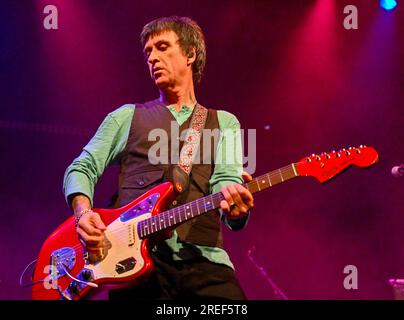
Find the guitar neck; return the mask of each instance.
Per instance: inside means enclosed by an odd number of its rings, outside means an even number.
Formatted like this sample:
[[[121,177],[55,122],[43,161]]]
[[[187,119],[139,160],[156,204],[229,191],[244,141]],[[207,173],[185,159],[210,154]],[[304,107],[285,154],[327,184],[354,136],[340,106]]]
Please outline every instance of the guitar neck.
[[[293,163],[277,170],[272,171],[268,173],[255,178],[251,182],[246,183],[242,185],[247,188],[251,193],[255,193],[266,189],[275,185],[286,181],[299,176],[298,172],[296,169],[296,165]]]
[[[220,206],[220,202],[225,199],[221,192],[217,192],[185,204],[166,211],[139,222],[138,227],[138,233],[142,239],[150,235],[169,228],[172,228],[189,220],[197,217],[212,210],[218,209]],[[260,176],[247,183],[242,185],[252,193],[255,193],[269,188],[273,186],[291,179],[299,175],[296,169],[296,165],[293,163],[289,165]]]

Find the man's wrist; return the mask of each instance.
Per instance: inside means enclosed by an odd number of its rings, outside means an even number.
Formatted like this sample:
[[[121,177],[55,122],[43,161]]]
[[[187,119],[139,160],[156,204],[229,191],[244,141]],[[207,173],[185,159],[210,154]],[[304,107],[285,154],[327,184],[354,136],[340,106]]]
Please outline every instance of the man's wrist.
[[[93,212],[91,208],[86,208],[88,209],[81,210],[80,212],[76,213],[74,213],[75,217],[75,226],[77,229],[79,221],[84,214],[91,213]]]

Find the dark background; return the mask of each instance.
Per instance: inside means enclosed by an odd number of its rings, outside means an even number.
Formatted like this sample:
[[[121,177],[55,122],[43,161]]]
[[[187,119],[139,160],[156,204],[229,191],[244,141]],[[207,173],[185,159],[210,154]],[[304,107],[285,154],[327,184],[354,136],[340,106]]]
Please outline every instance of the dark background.
[[[148,74],[139,42],[139,35],[144,24],[160,16],[181,15],[193,17],[204,30],[207,44],[207,64],[203,80],[196,92],[199,101],[207,106],[232,112],[240,119],[243,129],[257,129],[256,175],[284,166],[309,154],[363,144],[375,147],[380,155],[380,163],[369,169],[352,168],[323,186],[312,178],[298,178],[256,196],[256,207],[247,228],[239,232],[225,231],[225,244],[236,267],[240,281],[250,299],[275,299],[270,284],[249,259],[247,253],[254,246],[253,257],[290,299],[393,299],[393,293],[387,279],[404,277],[404,243],[403,178],[393,178],[390,173],[392,167],[404,161],[403,139],[404,57],[403,39],[404,15],[402,4],[390,12],[383,11],[376,0],[270,1],[147,1],[113,0],[25,1],[1,1],[0,20],[0,148],[2,156],[0,170],[2,217],[0,228],[0,299],[29,299],[31,291],[18,286],[20,273],[29,262],[36,258],[42,243],[53,230],[71,214],[62,195],[62,180],[65,169],[80,152],[106,115],[123,104],[149,100],[158,95]],[[102,207],[116,188],[117,168],[111,168],[102,178],[96,190],[95,206]],[[351,4],[358,6],[359,30],[347,30],[343,28],[344,6]],[[43,9],[49,3],[58,7],[59,30],[45,30]],[[355,265],[358,270],[358,290],[346,290],[343,286],[345,265]]]

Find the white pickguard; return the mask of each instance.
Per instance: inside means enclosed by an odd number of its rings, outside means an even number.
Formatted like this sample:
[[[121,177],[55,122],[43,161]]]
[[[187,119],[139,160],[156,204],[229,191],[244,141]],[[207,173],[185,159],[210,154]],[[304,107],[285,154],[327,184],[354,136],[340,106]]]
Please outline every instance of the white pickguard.
[[[127,221],[123,222],[118,218],[110,224],[105,232],[105,234],[112,247],[108,249],[106,257],[100,262],[96,264],[89,264],[85,266],[85,268],[93,271],[94,280],[105,278],[122,278],[127,277],[136,273],[144,267],[144,260],[140,252],[142,240],[139,238],[137,230],[137,225],[140,221],[150,217],[152,213],[146,213]],[[119,274],[116,270],[116,264],[128,258],[133,257],[136,261],[135,267],[129,271]]]

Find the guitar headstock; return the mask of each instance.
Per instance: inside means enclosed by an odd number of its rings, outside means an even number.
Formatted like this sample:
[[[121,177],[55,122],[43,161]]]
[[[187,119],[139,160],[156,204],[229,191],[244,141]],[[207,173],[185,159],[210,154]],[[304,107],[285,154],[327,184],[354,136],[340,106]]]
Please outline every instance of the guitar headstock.
[[[347,149],[342,149],[338,151],[333,151],[329,153],[314,154],[308,157],[302,159],[297,163],[295,165],[300,176],[312,176],[319,180],[322,183],[332,178],[351,165],[355,165],[359,167],[369,167],[378,161],[378,153],[374,148],[361,145],[358,147],[350,147]]]

